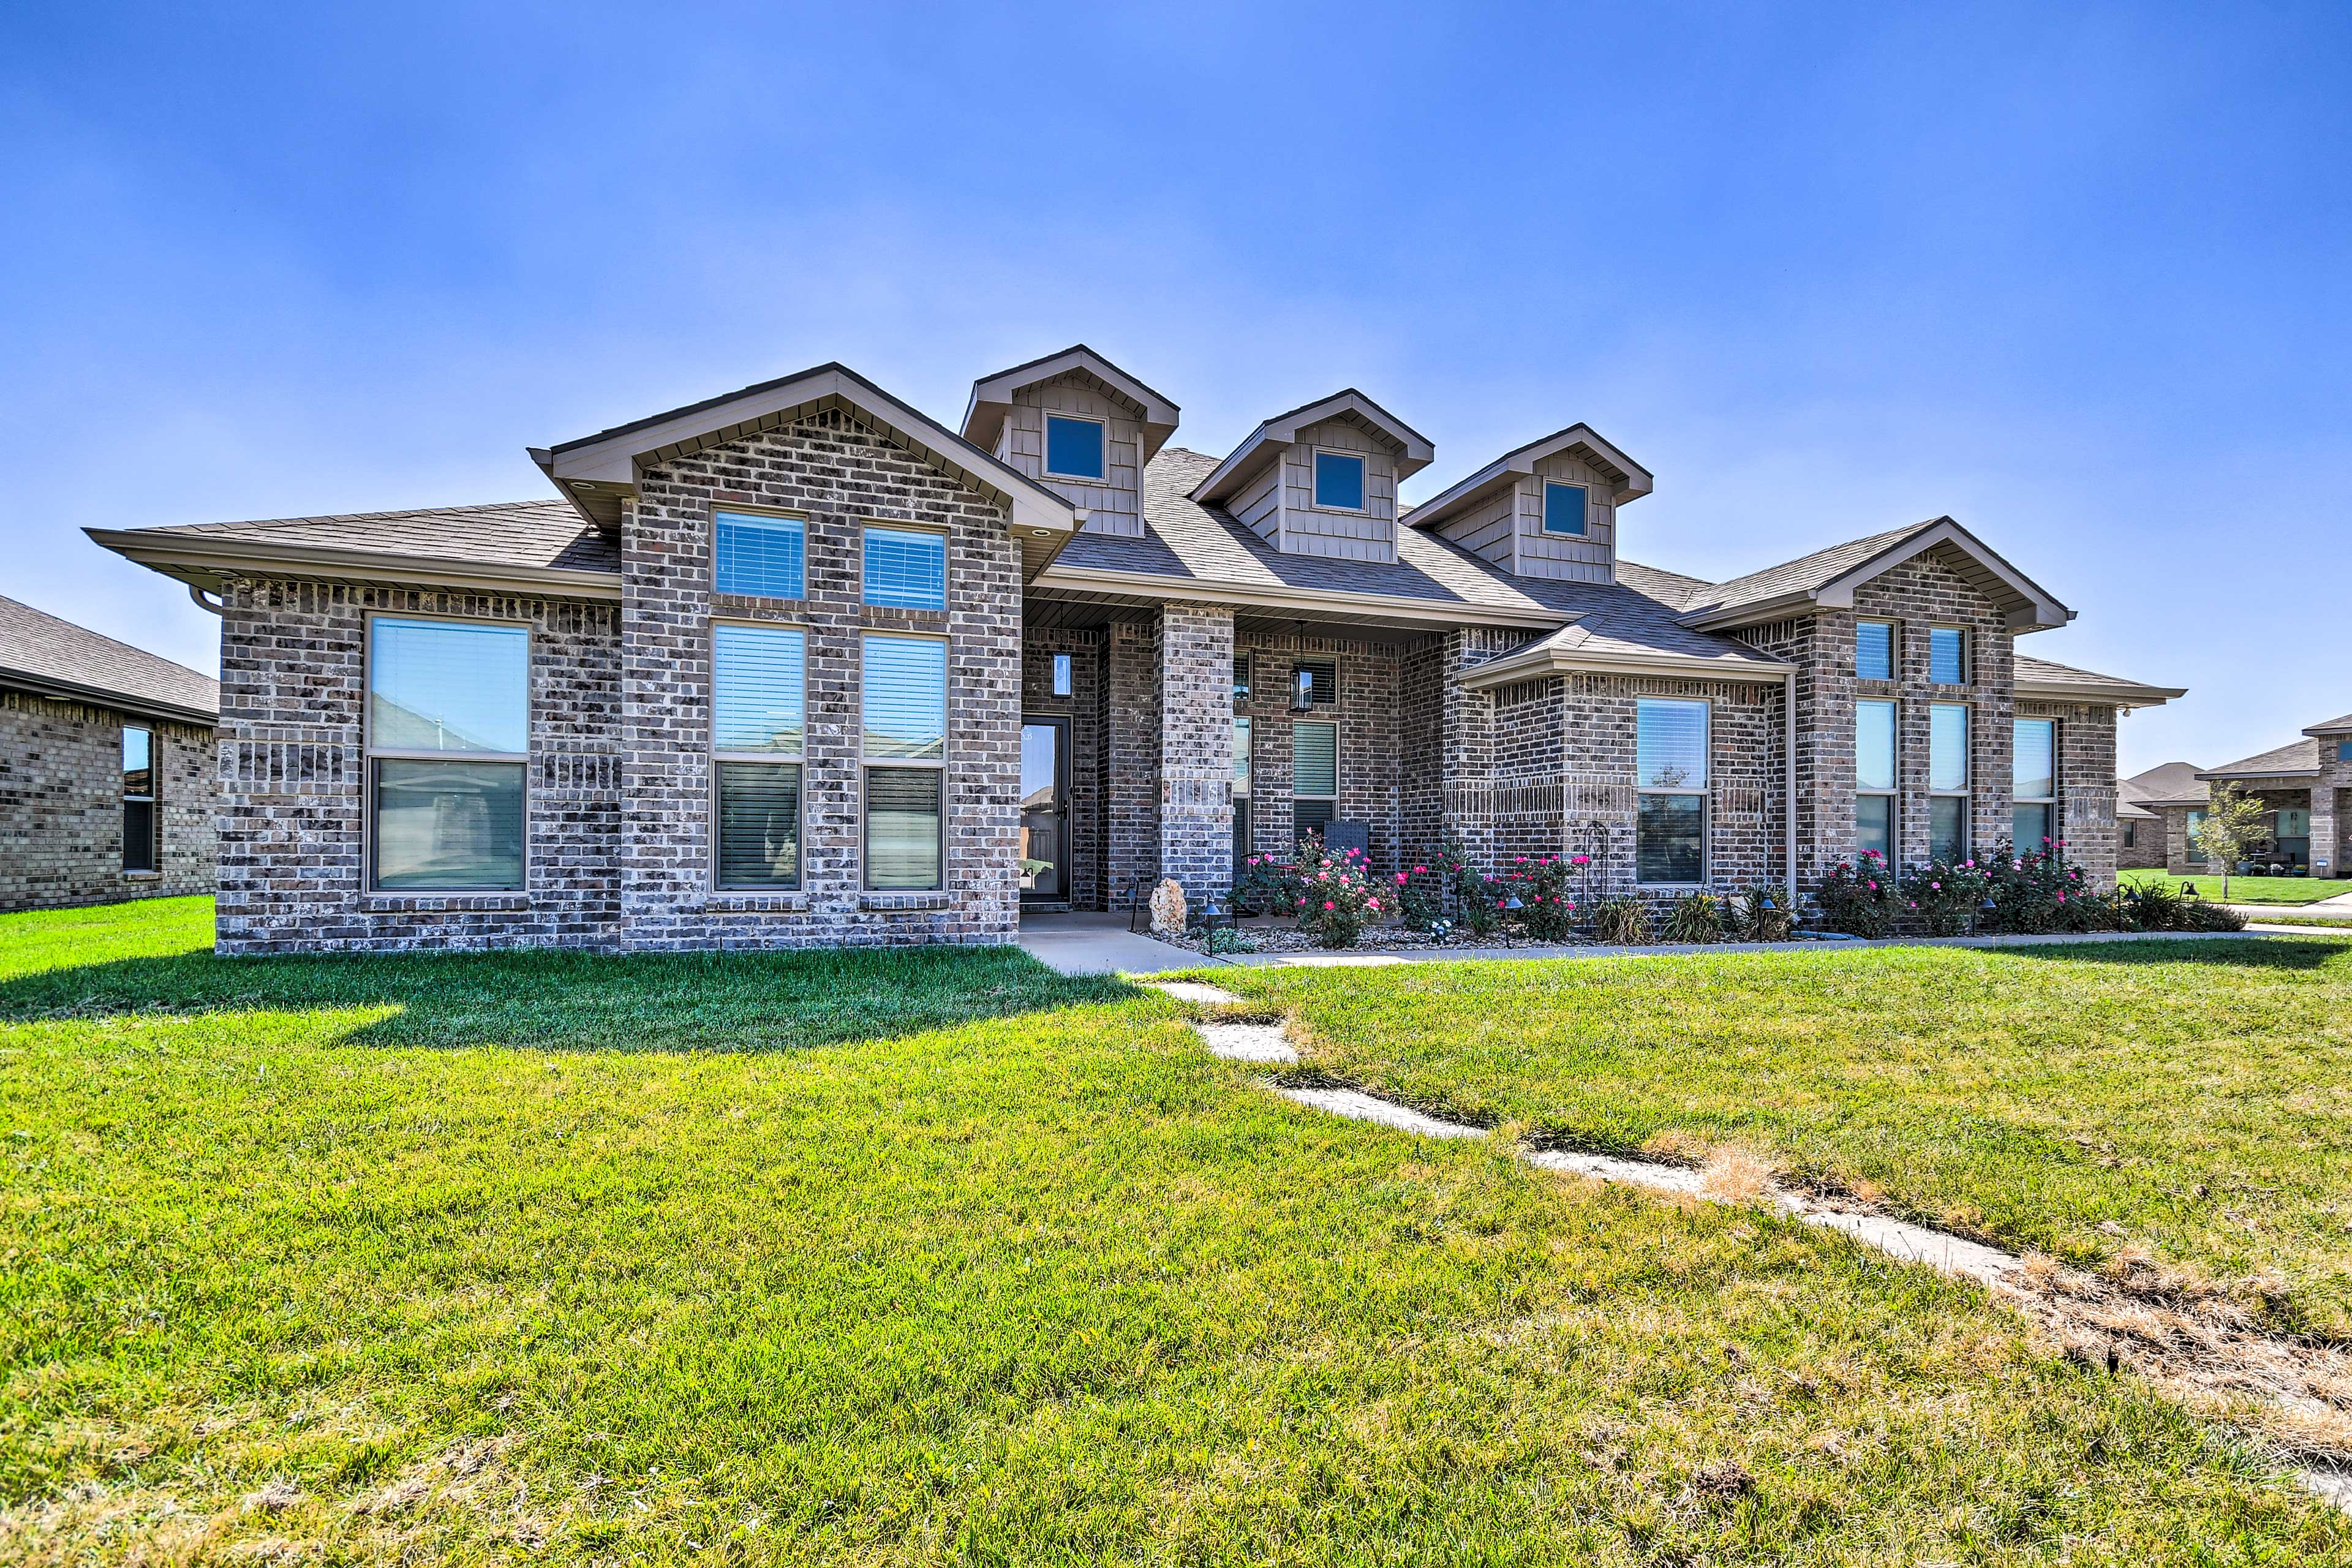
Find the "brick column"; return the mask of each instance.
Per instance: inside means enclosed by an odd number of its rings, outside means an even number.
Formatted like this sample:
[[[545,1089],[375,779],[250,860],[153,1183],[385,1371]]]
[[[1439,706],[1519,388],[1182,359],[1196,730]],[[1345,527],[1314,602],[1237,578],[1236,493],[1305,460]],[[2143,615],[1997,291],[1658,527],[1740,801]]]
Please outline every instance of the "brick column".
[[[1178,881],[1195,908],[1211,893],[1223,895],[1232,887],[1232,768],[1234,621],[1229,607],[1171,603],[1161,610],[1155,638],[1159,680],[1159,871]]]
[[[1133,908],[1139,878],[1158,873],[1160,846],[1160,749],[1159,622],[1121,620],[1111,625],[1105,652],[1102,791],[1108,877],[1104,907],[1121,911]]]
[[[2338,841],[2337,790],[2334,782],[2332,760],[2323,760],[2323,769],[2311,792],[2310,849],[2310,874],[2315,878],[2342,877],[2341,859],[2337,854]]]

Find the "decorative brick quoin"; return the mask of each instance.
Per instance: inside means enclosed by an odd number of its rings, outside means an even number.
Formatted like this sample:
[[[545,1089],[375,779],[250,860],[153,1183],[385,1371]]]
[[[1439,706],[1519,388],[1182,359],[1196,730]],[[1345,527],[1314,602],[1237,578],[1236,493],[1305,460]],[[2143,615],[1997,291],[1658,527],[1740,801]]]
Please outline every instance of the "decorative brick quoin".
[[[1416,506],[1399,489],[1436,459],[1426,437],[1354,388],[1267,419],[1222,457],[1176,447],[1177,405],[1084,345],[978,380],[960,424],[940,423],[835,363],[530,452],[551,497],[477,507],[92,532],[100,543],[185,583],[223,617],[217,765],[218,946],[232,952],[551,945],[610,950],[1006,942],[1025,908],[1125,910],[1172,877],[1194,907],[1233,887],[1240,864],[1321,827],[1389,874],[1453,839],[1489,869],[1528,855],[1590,856],[1591,891],[1666,901],[1692,889],[1798,886],[1874,843],[1905,864],[2048,836],[2105,883],[2116,868],[2116,718],[2181,692],[2028,658],[2014,643],[2074,614],[1958,521],[1937,517],[1717,584],[1622,557],[1620,511],[1652,490],[1652,475],[1590,426],[1575,423],[1476,466]]]

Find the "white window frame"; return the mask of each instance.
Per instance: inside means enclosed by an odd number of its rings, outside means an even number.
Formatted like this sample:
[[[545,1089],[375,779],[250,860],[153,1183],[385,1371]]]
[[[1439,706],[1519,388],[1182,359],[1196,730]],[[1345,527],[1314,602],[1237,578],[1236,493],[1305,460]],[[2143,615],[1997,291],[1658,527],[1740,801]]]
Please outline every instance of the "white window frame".
[[[1711,699],[1672,698],[1635,699],[1636,810],[1634,819],[1633,868],[1636,887],[1662,889],[1704,889],[1709,885],[1712,870],[1711,800],[1714,778],[1712,752],[1713,721]],[[1640,781],[1638,758],[1640,702],[1643,700],[1685,702],[1700,706],[1704,714],[1703,753],[1706,776],[1699,789],[1645,786]],[[1640,823],[1640,797],[1650,795],[1678,797],[1696,796],[1700,802],[1699,836],[1701,851],[1699,875],[1696,881],[1650,881],[1641,879],[1639,841]]]
[[[1108,485],[1108,470],[1111,465],[1108,423],[1106,418],[1041,409],[1040,449],[1039,458],[1041,477],[1100,487]],[[1102,473],[1095,475],[1069,474],[1053,469],[1050,465],[1052,440],[1051,424],[1055,420],[1095,425],[1101,433]]]
[[[1884,681],[1889,683],[1899,681],[1901,668],[1901,649],[1900,623],[1888,617],[1870,616],[1856,617],[1853,650],[1856,663],[1856,679],[1861,680]],[[1863,676],[1860,672],[1860,632],[1863,626],[1884,626],[1887,631],[1887,673],[1884,676]]]
[[[1368,516],[1371,514],[1370,453],[1320,446],[1310,448],[1308,465],[1309,503],[1311,510],[1349,516]],[[1326,455],[1354,460],[1360,465],[1363,475],[1360,489],[1363,505],[1353,508],[1328,505],[1321,500],[1319,491],[1318,458]]]
[[[532,885],[533,790],[531,777],[535,734],[534,691],[536,663],[536,631],[532,622],[489,616],[371,610],[363,617],[361,700],[362,739],[362,887],[371,896],[399,897],[479,896],[527,897]],[[373,728],[373,626],[380,620],[491,626],[521,633],[524,640],[524,733],[527,750],[521,753],[437,751],[376,746]],[[521,847],[519,887],[383,888],[377,883],[374,852],[379,808],[378,762],[382,760],[478,762],[520,764],[522,774],[520,834]]]
[[[1590,485],[1568,480],[1540,479],[1538,532],[1546,537],[1591,540],[1591,535],[1592,503]],[[1573,489],[1583,492],[1582,526],[1577,530],[1555,529],[1551,526],[1550,492],[1554,489]]]
[[[780,605],[803,604],[810,596],[811,547],[814,523],[809,514],[799,510],[749,503],[713,503],[709,509],[709,580],[711,593],[733,599],[748,599]],[[801,593],[798,596],[745,593],[737,589],[722,588],[718,583],[719,518],[723,513],[799,522],[802,532],[802,570]]]
[[[860,887],[864,891],[881,896],[945,891],[950,879],[946,852],[950,804],[944,776],[955,756],[952,692],[952,643],[949,636],[888,626],[865,626],[858,634],[858,730]],[[946,651],[943,660],[941,755],[938,758],[874,758],[866,754],[864,717],[867,681],[866,650],[869,639],[879,637],[898,640],[937,641]],[[892,771],[935,770],[940,773],[938,837],[940,874],[937,885],[931,889],[877,888],[871,881],[869,776],[877,768]]]
[[[1855,785],[1854,792],[1857,802],[1864,798],[1885,798],[1888,803],[1887,861],[1890,866],[1898,862],[1901,852],[1902,712],[1900,703],[1892,698],[1860,698],[1856,700]],[[1880,706],[1891,710],[1890,763],[1893,786],[1886,788],[1863,785],[1859,771],[1860,711],[1864,705]],[[1856,815],[1854,850],[1860,855],[1858,810]]]
[[[1927,675],[1929,685],[1967,687],[1973,684],[1974,664],[1973,639],[1970,627],[1951,623],[1930,623],[1927,643]],[[1956,682],[1937,682],[1933,678],[1935,634],[1939,631],[1956,632],[1959,638],[1960,660],[1960,679]]]
[[[714,617],[706,631],[706,660],[711,674],[705,742],[709,754],[709,883],[711,891],[733,896],[796,896],[805,891],[809,779],[808,739],[812,629],[801,621]],[[799,752],[790,756],[772,752],[744,752],[721,749],[717,742],[719,693],[717,647],[719,630],[725,626],[742,626],[766,631],[793,631],[802,637],[802,738]],[[793,765],[800,769],[799,814],[795,830],[796,860],[794,878],[789,887],[768,884],[727,884],[720,879],[720,804],[719,764],[723,763],[776,766]]]
[[[861,608],[908,615],[940,615],[946,612],[951,598],[952,542],[948,529],[927,523],[893,521],[869,518],[860,520],[857,531],[858,595]],[[942,551],[941,601],[938,607],[876,604],[869,598],[866,574],[866,548],[869,533],[877,529],[885,531],[931,536],[940,540]]]
[[[1963,803],[1960,809],[1960,840],[1954,858],[1964,860],[1973,856],[1973,749],[1976,738],[1972,704],[1962,702],[1935,702],[1928,704],[1927,800],[1958,799]],[[1933,737],[1934,711],[1939,708],[1956,708],[1963,713],[1961,749],[1962,784],[1958,790],[1935,788],[1933,782],[1935,752]],[[1933,830],[1934,807],[1928,805],[1929,858],[1934,857]]]
[[[142,795],[133,794],[121,784],[122,744],[118,744],[118,784],[121,806],[145,803],[149,806],[148,868],[134,869],[125,864],[120,868],[121,876],[136,880],[157,879],[162,874],[163,824],[161,780],[163,751],[160,733],[152,725],[125,722],[120,726],[121,737],[135,731],[147,736],[147,757],[148,792]],[[127,860],[129,848],[128,812],[123,813],[122,858]]]
[[[2047,805],[2052,853],[2060,854],[2058,840],[2063,837],[2062,818],[2058,808],[2060,801],[2060,752],[2062,734],[2060,721],[2055,719],[2017,718],[2012,716],[2011,773],[2012,798],[2011,835],[2014,838],[2014,808],[2018,805]],[[2015,795],[2015,726],[2029,723],[2049,725],[2051,739],[2051,760],[2050,794],[2042,796],[2027,796]],[[2025,847],[2012,844],[2012,848],[2021,855]]]

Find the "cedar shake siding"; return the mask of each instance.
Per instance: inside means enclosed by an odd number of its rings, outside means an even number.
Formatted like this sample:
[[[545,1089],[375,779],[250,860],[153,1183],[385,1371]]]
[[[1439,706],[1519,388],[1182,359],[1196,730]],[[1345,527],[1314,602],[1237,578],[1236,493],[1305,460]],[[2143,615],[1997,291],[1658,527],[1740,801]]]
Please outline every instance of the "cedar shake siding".
[[[1623,560],[1621,514],[1653,485],[1642,466],[1580,423],[1513,450],[1409,508],[1398,487],[1435,458],[1427,440],[1352,388],[1263,423],[1223,459],[1172,445],[1177,406],[1083,344],[978,381],[959,431],[835,363],[530,453],[557,499],[380,514],[96,532],[99,542],[222,601],[223,671],[217,779],[219,946],[224,952],[541,946],[628,950],[1006,942],[1017,932],[1023,886],[1052,906],[1121,912],[1171,877],[1194,906],[1230,889],[1247,855],[1284,856],[1310,820],[1361,831],[1374,873],[1392,877],[1454,837],[1488,871],[1527,857],[1592,855],[1580,891],[1664,904],[1692,885],[1724,893],[1790,877],[1805,889],[1854,850],[1856,700],[1897,704],[1897,858],[1927,856],[1929,707],[1969,710],[1969,844],[1985,854],[2011,835],[2012,719],[2055,721],[2058,813],[2069,855],[2105,884],[2116,866],[2117,716],[2180,693],[2023,656],[2016,638],[2074,614],[1950,518],[1891,530],[1718,584]],[[497,629],[528,695],[527,739],[476,753],[478,767],[522,770],[521,886],[495,891],[375,888],[371,880],[370,618],[380,615]],[[1705,705],[1707,768],[1701,800],[1696,877],[1646,886],[1639,875],[1638,714],[1655,699]],[[754,646],[802,677],[765,676],[751,760],[720,742],[724,648]],[[752,593],[720,590],[718,513],[761,518],[759,548],[799,554]],[[866,530],[921,533],[922,584],[899,605],[867,603]],[[0,805],[16,756],[63,756],[49,709],[0,699]],[[1050,419],[1098,422],[1100,476],[1054,470]],[[1362,459],[1361,506],[1317,504],[1317,452]],[[1871,617],[1896,626],[1892,678],[1860,677],[1853,628]],[[1067,738],[1053,785],[1024,777],[1024,721]],[[1929,629],[1966,632],[1965,679],[1931,679]],[[1687,806],[1667,805],[1658,876],[1690,865]],[[1583,531],[1545,531],[1546,486],[1581,488]],[[945,668],[944,711],[868,708],[867,697],[932,700],[907,669]],[[908,664],[868,693],[867,639],[879,636]],[[931,872],[921,774],[938,780],[937,886]],[[874,767],[887,767],[885,851],[875,852]],[[1024,860],[1047,843],[1065,856],[1058,881]],[[1248,723],[1247,793],[1236,789],[1236,721]],[[164,886],[198,878],[194,837]],[[767,789],[741,798],[721,824],[721,788]],[[1095,465],[1083,432],[1062,467]],[[45,779],[95,766],[41,761]],[[1303,710],[1293,673],[1315,670]]]

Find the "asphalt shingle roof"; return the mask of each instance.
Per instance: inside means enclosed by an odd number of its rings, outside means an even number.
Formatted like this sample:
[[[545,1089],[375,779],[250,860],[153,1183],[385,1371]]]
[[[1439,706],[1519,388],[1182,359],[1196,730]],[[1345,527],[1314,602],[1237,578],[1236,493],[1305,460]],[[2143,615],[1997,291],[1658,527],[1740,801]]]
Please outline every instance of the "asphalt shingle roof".
[[[2289,774],[2315,773],[2321,765],[2321,743],[2316,738],[2305,737],[2272,750],[2208,771],[2200,776],[2216,780],[2256,774]]]
[[[618,574],[621,563],[617,546],[561,498],[501,503],[174,526],[140,531],[145,534],[197,536],[227,541],[348,550],[510,566]]]
[[[217,715],[219,704],[219,683],[197,671],[5,597],[0,597],[0,685],[10,684],[9,677],[79,688],[119,698],[133,706],[151,704]]]
[[[2204,799],[2207,792],[2198,779],[2200,771],[2194,763],[2172,762],[2117,782],[2118,816],[2151,817],[2154,814],[2143,808],[2147,805],[2163,804],[2185,798]]]
[[[1685,612],[1728,609],[1817,590],[1908,538],[1935,526],[1937,520],[1931,520],[1839,544],[1693,594],[1684,606]]]

